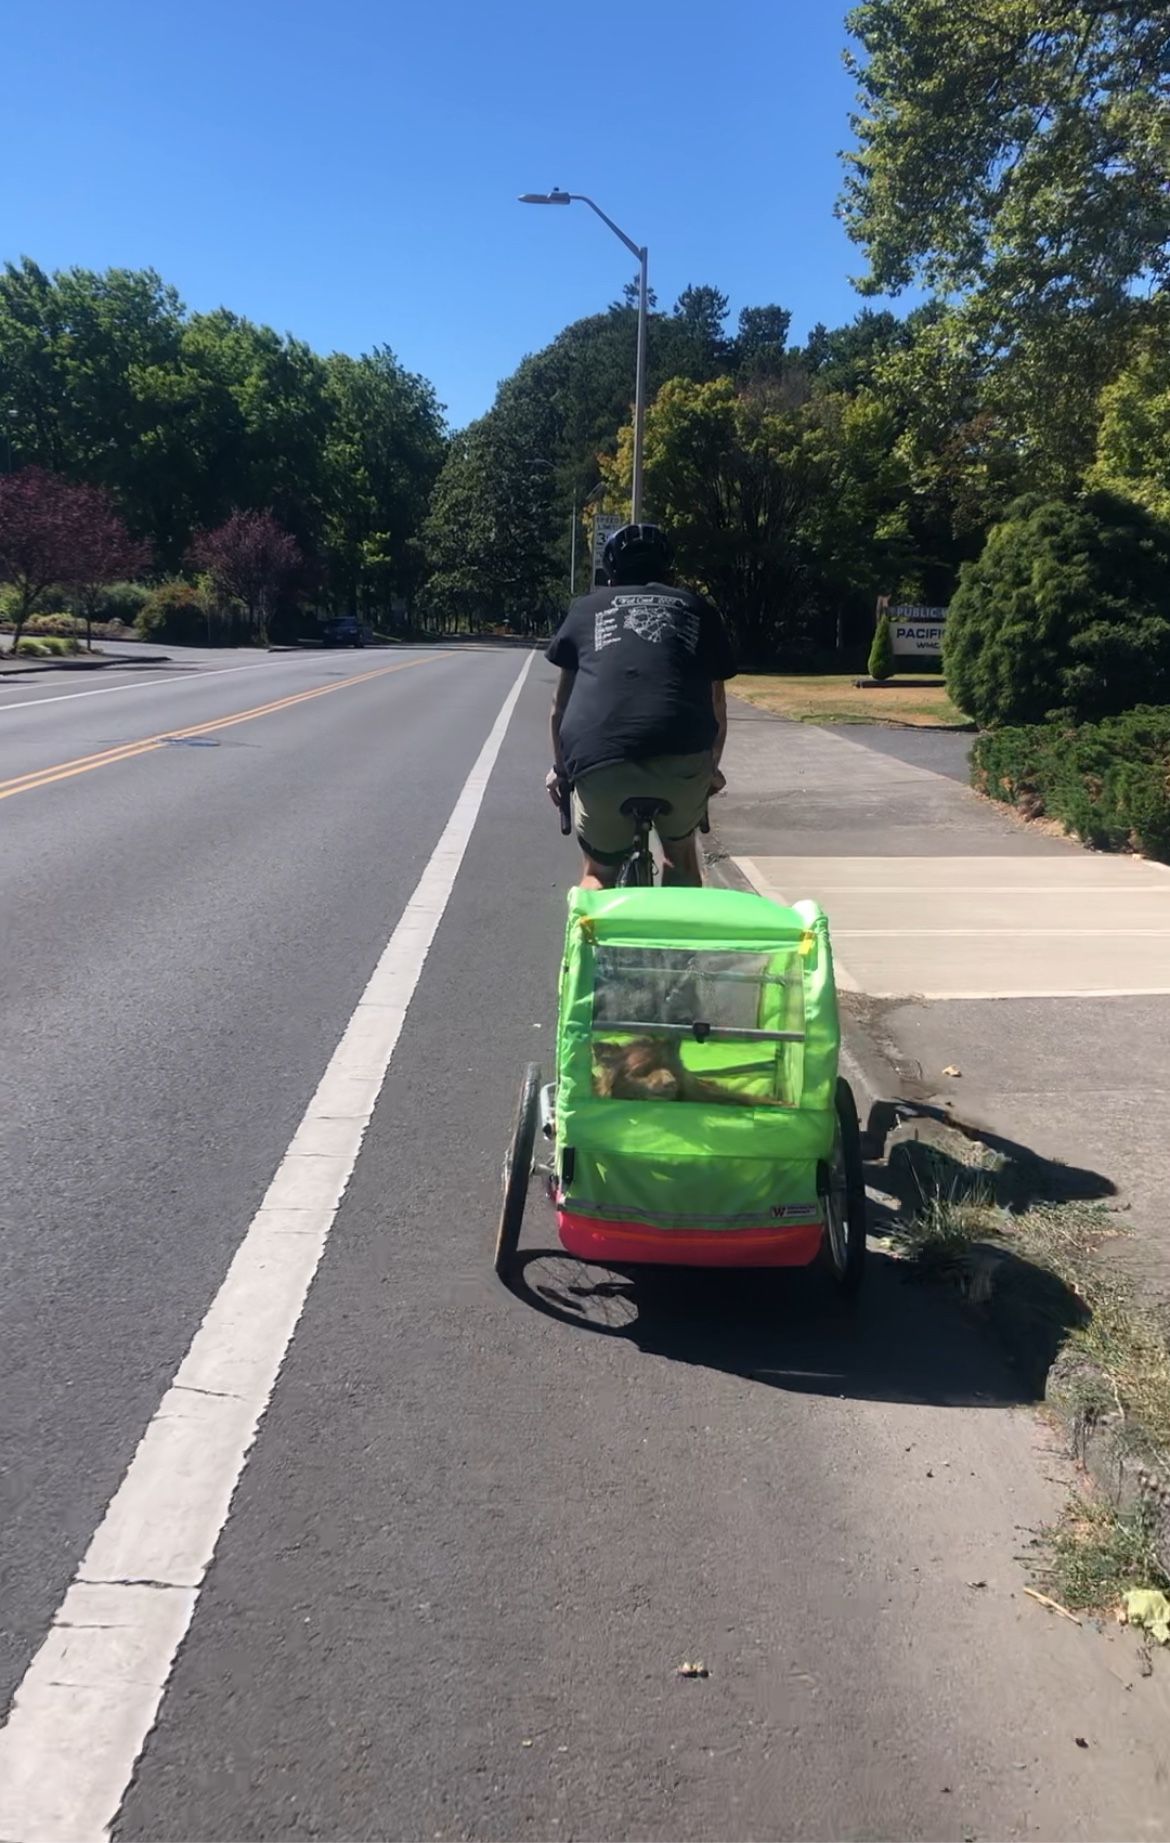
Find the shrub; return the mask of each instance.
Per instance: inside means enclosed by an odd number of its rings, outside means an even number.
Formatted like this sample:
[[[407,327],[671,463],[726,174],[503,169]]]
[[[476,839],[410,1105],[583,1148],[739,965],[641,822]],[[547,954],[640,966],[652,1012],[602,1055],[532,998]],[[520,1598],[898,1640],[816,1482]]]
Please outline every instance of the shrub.
[[[883,614],[878,622],[868,660],[868,669],[870,677],[879,682],[887,680],[894,674],[894,655],[890,619],[888,615]]]
[[[177,644],[198,644],[207,640],[208,620],[205,605],[198,589],[184,579],[178,578],[162,584],[149,595],[137,613],[135,624],[139,633],[144,639]]]
[[[22,656],[37,658],[47,657],[51,655],[51,648],[47,640],[33,637],[22,637],[16,650]]]
[[[980,559],[964,566],[946,625],[943,660],[951,699],[981,723],[1037,724],[1054,712],[1077,723],[1119,714],[1146,700],[1170,702],[1170,528],[1137,506],[1106,493],[1094,493],[1076,505],[1030,497],[1016,502],[990,534]]]
[[[109,623],[117,621],[133,627],[139,612],[150,598],[152,591],[148,585],[138,582],[126,581],[108,584],[102,588],[94,610],[94,622]]]
[[[69,636],[84,635],[85,629],[84,622],[67,612],[41,613],[30,616],[25,624],[25,633],[42,637],[48,635],[62,635]]]
[[[1050,816],[1098,850],[1136,849],[1153,858],[1170,863],[1170,707],[1140,706],[1120,716],[1085,725],[1052,724],[992,730],[976,740],[972,759],[972,779],[983,792],[1020,809],[1028,817]]]

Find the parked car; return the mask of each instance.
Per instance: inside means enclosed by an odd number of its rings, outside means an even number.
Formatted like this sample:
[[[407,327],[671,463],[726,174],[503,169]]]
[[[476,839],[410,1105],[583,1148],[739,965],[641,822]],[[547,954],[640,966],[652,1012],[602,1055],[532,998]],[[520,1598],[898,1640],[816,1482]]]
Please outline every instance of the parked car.
[[[323,619],[321,623],[321,642],[324,647],[345,645],[363,648],[371,637],[371,630],[357,616],[342,615]]]

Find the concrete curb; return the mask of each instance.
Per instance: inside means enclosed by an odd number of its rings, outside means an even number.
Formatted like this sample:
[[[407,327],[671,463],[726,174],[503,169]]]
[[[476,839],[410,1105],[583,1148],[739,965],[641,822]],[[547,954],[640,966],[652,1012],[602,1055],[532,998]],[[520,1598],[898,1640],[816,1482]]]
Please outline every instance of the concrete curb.
[[[1170,1575],[1170,1458],[1142,1446],[1120,1412],[1101,1409],[1113,1393],[1108,1377],[1086,1358],[1066,1349],[1059,1352],[1045,1373],[1039,1399],[1063,1430],[1076,1457],[1110,1503],[1123,1512],[1144,1504],[1151,1515],[1154,1549],[1162,1569]],[[846,1005],[842,1008],[841,1068],[854,1091],[863,1128],[863,1147],[867,1163],[885,1163],[897,1143],[894,1134],[917,1137],[923,1125],[918,1098],[907,1094],[908,1083],[866,1031],[863,1020]],[[991,1330],[1016,1370],[1028,1373],[1030,1319],[1018,1301],[995,1289],[977,1306],[965,1304],[966,1313]],[[711,835],[707,841],[707,863],[711,880],[726,887],[752,891],[756,888]],[[946,1121],[936,1107],[926,1121],[930,1138],[942,1141],[947,1134],[966,1147],[973,1142],[992,1150],[977,1128]],[[992,1264],[1001,1251],[989,1244],[979,1244]]]
[[[168,655],[153,655],[144,658],[126,659],[107,657],[92,659],[62,658],[49,660],[35,660],[26,665],[6,667],[0,662],[0,679],[20,679],[45,673],[66,671],[93,673],[108,669],[135,670],[174,662]]]

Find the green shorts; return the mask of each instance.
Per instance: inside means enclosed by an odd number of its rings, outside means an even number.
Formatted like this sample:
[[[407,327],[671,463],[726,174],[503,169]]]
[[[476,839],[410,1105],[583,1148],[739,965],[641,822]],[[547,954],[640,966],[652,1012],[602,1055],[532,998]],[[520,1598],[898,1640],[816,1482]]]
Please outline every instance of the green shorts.
[[[608,764],[582,775],[574,785],[572,805],[574,828],[581,847],[600,864],[620,864],[635,840],[635,822],[620,812],[622,803],[632,797],[653,797],[670,802],[671,813],[662,815],[655,828],[662,840],[674,843],[691,835],[704,815],[714,773],[711,751]]]

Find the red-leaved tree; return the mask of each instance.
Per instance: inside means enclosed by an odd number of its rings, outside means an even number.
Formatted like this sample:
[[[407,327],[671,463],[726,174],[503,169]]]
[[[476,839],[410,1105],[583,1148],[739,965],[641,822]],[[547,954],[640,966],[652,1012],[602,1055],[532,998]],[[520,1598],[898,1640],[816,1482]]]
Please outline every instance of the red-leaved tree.
[[[13,653],[17,652],[25,623],[50,587],[71,587],[80,582],[86,544],[93,538],[96,519],[107,517],[112,508],[107,496],[96,489],[78,485],[36,466],[0,478],[0,579],[11,583],[15,591]]]
[[[84,494],[84,516],[78,530],[69,582],[74,589],[86,623],[86,649],[92,652],[92,623],[104,590],[113,582],[135,578],[145,573],[152,560],[151,546],[131,536],[108,493],[100,487],[77,488],[79,509]]]
[[[248,627],[265,636],[277,596],[293,579],[302,567],[302,556],[296,541],[279,523],[270,511],[235,511],[221,526],[195,534],[189,554],[194,565],[209,574],[218,592],[237,599],[245,608]]]

